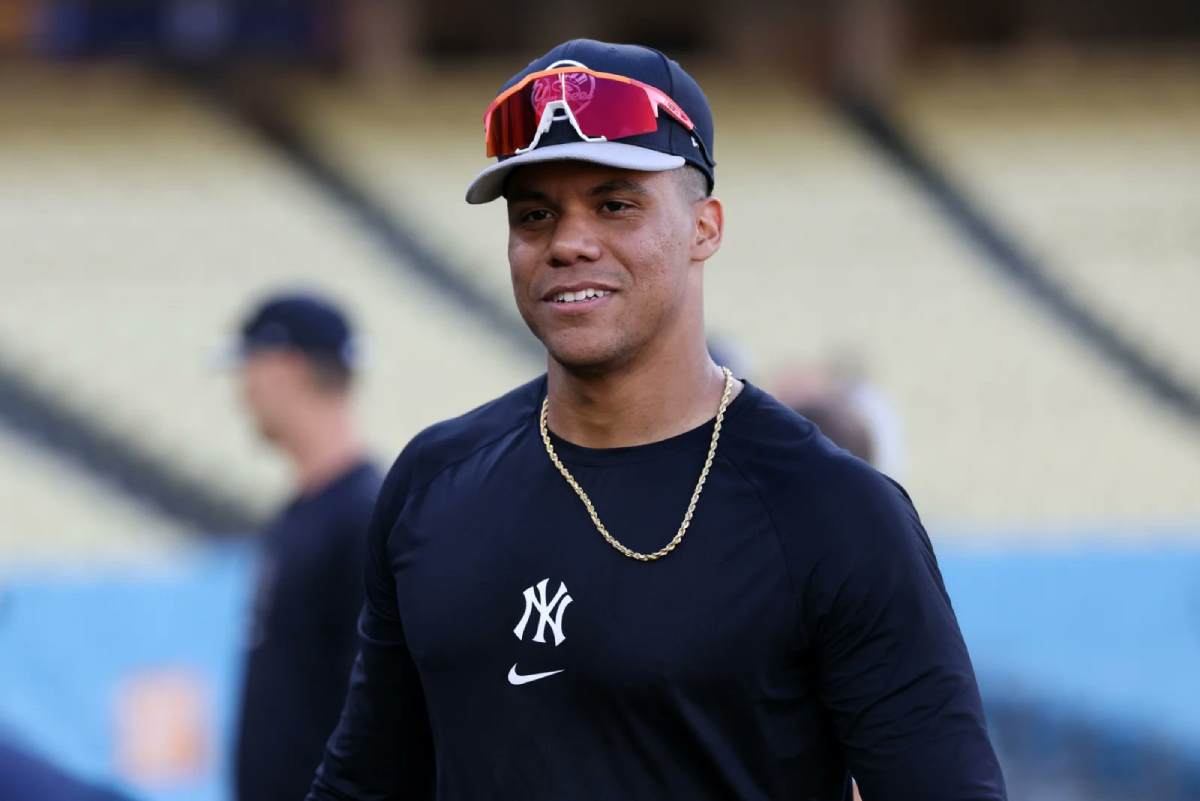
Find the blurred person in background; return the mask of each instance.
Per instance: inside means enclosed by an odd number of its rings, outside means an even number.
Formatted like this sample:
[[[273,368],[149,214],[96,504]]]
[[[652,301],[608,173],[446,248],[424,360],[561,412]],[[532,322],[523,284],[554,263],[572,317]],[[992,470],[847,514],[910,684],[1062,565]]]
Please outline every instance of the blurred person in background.
[[[352,393],[356,362],[355,340],[346,316],[328,301],[310,294],[284,294],[266,300],[242,324],[237,356],[244,404],[261,437],[291,463],[296,494],[263,531],[261,561],[236,744],[236,788],[238,801],[296,801],[304,796],[329,734],[337,723],[357,645],[356,619],[363,602],[364,534],[382,477],[367,458],[352,415]]]
[[[829,372],[820,368],[798,367],[790,370],[774,384],[773,392],[778,399],[814,424],[833,442],[869,464],[875,464],[876,447],[870,423],[855,400],[852,387]]]
[[[904,458],[903,427],[891,399],[878,385],[870,380],[858,357],[850,351],[843,351],[818,364],[796,363],[776,372],[771,389],[777,398],[814,423],[834,442],[891,477],[903,477]]]

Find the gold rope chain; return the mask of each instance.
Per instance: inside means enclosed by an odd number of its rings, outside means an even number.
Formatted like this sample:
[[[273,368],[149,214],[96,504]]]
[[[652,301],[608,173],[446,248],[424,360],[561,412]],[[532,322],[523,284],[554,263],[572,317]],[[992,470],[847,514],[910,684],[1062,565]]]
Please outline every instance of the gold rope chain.
[[[683,519],[676,534],[668,544],[659,550],[651,553],[643,553],[632,550],[616,539],[606,528],[600,519],[591,500],[557,455],[549,436],[547,423],[549,398],[544,399],[540,415],[540,433],[550,460],[558,470],[583,503],[593,523],[601,535],[612,547],[625,556],[643,562],[658,560],[670,553],[680,544],[692,520],[697,504],[713,463],[725,414],[731,397],[733,385],[733,375],[729,368],[721,367],[725,380],[723,393],[715,421],[714,428],[706,459]]]

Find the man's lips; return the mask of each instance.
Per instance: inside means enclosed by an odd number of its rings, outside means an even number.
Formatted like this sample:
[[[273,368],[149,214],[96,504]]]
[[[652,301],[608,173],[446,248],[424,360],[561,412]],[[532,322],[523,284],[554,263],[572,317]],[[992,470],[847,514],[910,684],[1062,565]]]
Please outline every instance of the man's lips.
[[[542,296],[542,300],[558,307],[567,307],[577,305],[592,305],[610,296],[617,290],[610,285],[594,282],[577,282],[570,284],[563,284],[554,286]]]

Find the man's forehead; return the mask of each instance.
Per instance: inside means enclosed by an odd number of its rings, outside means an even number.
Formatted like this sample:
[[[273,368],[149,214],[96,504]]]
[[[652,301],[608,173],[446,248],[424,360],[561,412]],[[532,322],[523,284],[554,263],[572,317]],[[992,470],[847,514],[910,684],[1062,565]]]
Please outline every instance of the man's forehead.
[[[306,356],[296,348],[278,347],[252,348],[242,356],[240,363],[243,368],[259,368],[270,369],[278,366],[301,363],[307,360]]]
[[[599,191],[623,189],[638,192],[649,192],[660,181],[664,180],[670,173],[648,172],[621,168],[587,162],[563,160],[522,166],[512,171],[505,182],[503,195],[510,200],[522,196],[570,192],[593,193]]]

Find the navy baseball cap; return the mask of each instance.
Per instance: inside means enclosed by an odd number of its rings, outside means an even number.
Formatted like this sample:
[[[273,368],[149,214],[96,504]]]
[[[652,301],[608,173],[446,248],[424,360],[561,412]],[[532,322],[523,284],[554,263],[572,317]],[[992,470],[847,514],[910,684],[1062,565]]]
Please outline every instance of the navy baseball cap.
[[[354,335],[347,317],[331,302],[313,294],[293,293],[272,296],[260,303],[241,325],[239,340],[234,351],[241,359],[255,352],[266,350],[293,350],[310,357],[331,359],[351,368],[357,365],[359,354]]]
[[[666,93],[691,119],[695,130],[690,131],[667,114],[659,114],[657,130],[615,141],[587,142],[582,140],[568,121],[556,121],[541,138],[534,149],[517,155],[501,156],[497,163],[483,170],[467,188],[467,203],[477,204],[489,202],[502,196],[505,181],[513,169],[526,164],[560,160],[574,160],[639,171],[667,171],[691,164],[707,176],[710,193],[715,183],[712,112],[705,95],[696,81],[676,62],[657,50],[640,45],[614,44],[585,39],[576,39],[558,45],[507,81],[500,92],[513,86],[532,73],[548,69],[560,62],[571,62],[595,71],[613,73],[645,83]]]

